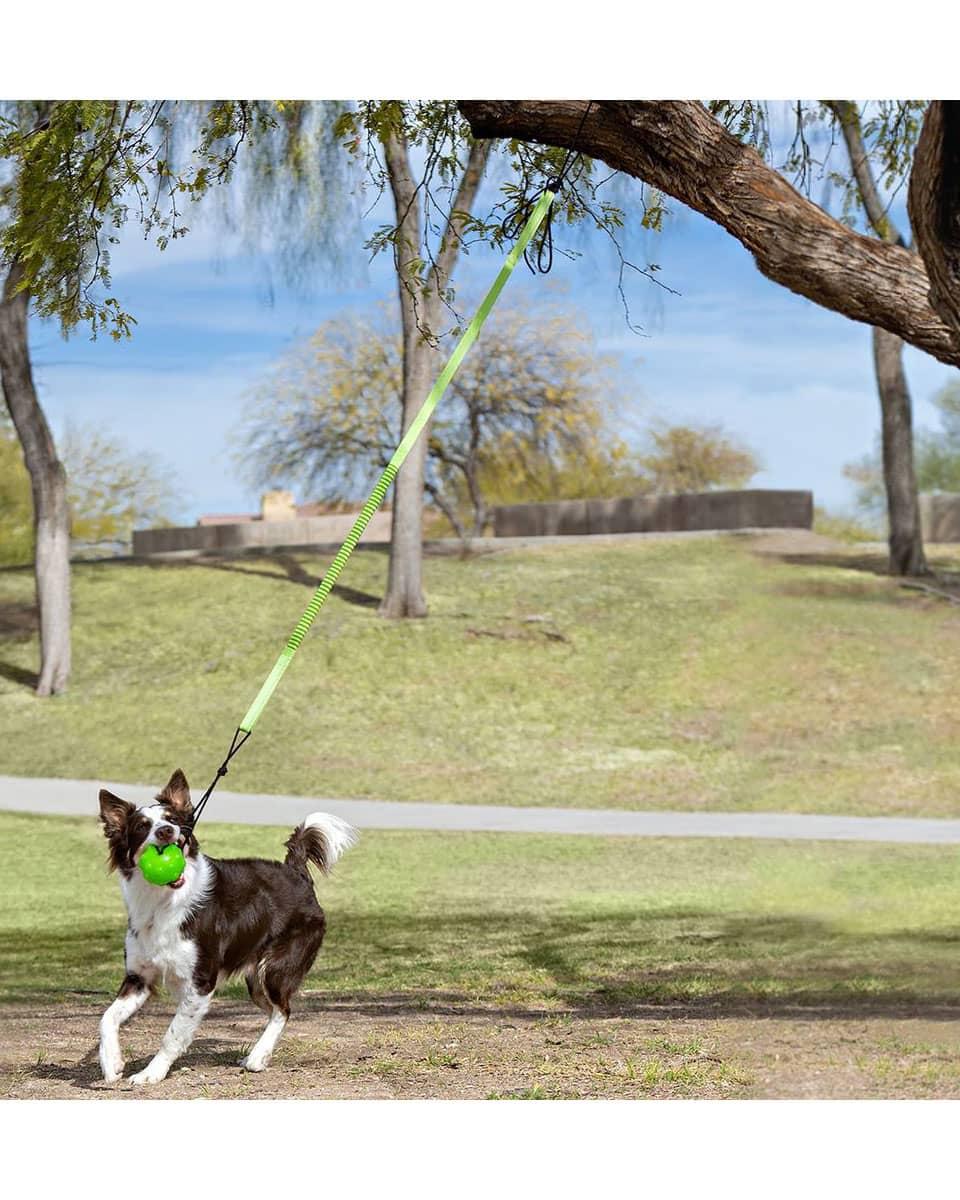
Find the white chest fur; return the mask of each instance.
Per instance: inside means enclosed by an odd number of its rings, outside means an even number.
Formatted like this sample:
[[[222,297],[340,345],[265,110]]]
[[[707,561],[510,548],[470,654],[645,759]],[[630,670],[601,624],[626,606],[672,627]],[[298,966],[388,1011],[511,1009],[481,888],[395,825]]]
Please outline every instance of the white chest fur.
[[[213,881],[213,869],[203,855],[188,860],[185,871],[186,882],[180,889],[158,887],[147,882],[137,870],[129,879],[121,879],[121,886],[128,913],[129,926],[126,938],[126,970],[141,975],[150,983],[160,980],[175,990],[192,980],[197,953],[195,944],[181,933],[181,926],[188,916],[207,900]]]

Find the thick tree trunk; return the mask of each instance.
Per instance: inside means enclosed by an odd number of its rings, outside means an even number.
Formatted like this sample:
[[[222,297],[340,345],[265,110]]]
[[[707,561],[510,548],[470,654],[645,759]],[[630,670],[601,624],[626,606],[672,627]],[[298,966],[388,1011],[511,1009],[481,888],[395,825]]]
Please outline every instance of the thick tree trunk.
[[[70,616],[70,520],[65,471],[57,456],[53,438],[36,395],[29,356],[27,321],[29,298],[25,291],[13,294],[21,276],[16,263],[7,276],[0,303],[0,375],[4,396],[19,438],[32,487],[34,513],[36,590],[40,617],[40,639],[41,659],[37,695],[45,696],[65,691],[71,667]]]
[[[470,100],[458,104],[476,137],[515,138],[579,150],[650,184],[723,226],[751,252],[762,274],[825,307],[862,322],[886,329],[949,365],[960,366],[960,330],[952,306],[940,300],[932,307],[927,266],[935,256],[914,217],[920,255],[903,247],[852,232],[798,192],[754,150],[726,131],[701,103],[690,101],[596,101],[583,123],[586,101]],[[939,165],[940,222],[952,211],[949,198],[950,160],[931,146],[930,160]],[[911,179],[911,203],[915,186],[923,191],[934,169],[920,152],[937,107],[930,107]],[[960,281],[952,285],[950,270],[944,268],[942,289],[960,303]]]
[[[918,575],[928,572],[923,546],[914,462],[911,402],[902,360],[902,340],[882,329],[873,328],[873,355],[882,413],[882,454],[889,523],[889,561],[891,573],[899,575]]]
[[[434,341],[440,328],[441,297],[447,286],[460,248],[463,218],[473,205],[489,152],[488,143],[472,145],[436,261],[424,278],[419,263],[422,251],[418,188],[412,176],[408,148],[402,134],[393,131],[383,138],[384,154],[396,211],[398,232],[395,253],[403,337],[403,430],[404,434],[424,402],[442,366]],[[395,482],[387,592],[379,610],[387,618],[424,617],[428,614],[422,586],[422,523],[425,461],[429,439],[429,426],[414,445]]]

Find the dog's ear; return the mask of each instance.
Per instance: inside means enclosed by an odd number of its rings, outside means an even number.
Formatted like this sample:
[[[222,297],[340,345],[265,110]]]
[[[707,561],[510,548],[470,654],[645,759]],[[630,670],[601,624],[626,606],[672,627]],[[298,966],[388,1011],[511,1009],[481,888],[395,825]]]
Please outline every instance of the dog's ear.
[[[193,809],[188,782],[182,770],[178,768],[173,774],[163,791],[157,796],[157,801],[165,806],[177,815],[185,819],[192,817]]]
[[[136,811],[136,806],[114,795],[103,788],[99,794],[100,819],[104,826],[105,835],[111,839],[117,838],[124,830],[129,817]]]

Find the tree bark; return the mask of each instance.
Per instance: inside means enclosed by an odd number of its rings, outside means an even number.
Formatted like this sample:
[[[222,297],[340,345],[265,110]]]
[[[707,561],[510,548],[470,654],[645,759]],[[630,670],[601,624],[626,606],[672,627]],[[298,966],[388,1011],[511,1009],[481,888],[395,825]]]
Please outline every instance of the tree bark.
[[[873,328],[873,355],[882,413],[882,454],[889,523],[889,564],[891,573],[898,575],[922,575],[928,570],[924,554],[914,461],[911,402],[902,361],[902,340],[883,329]]]
[[[70,620],[70,524],[66,472],[58,458],[50,430],[37,398],[30,363],[27,324],[29,297],[26,291],[14,292],[22,276],[17,262],[8,273],[0,302],[0,377],[4,396],[19,439],[31,481],[34,513],[36,590],[40,619],[40,670],[36,691],[41,697],[65,691],[70,672],[71,662]]]
[[[464,213],[468,213],[473,205],[489,152],[489,144],[473,143],[435,264],[425,276],[416,264],[421,256],[421,217],[418,189],[412,175],[407,144],[402,134],[393,130],[383,138],[384,155],[396,211],[398,233],[395,254],[401,315],[403,352],[403,434],[408,429],[425,400],[442,364],[434,341],[440,326],[443,290],[447,287],[460,247]],[[425,617],[428,613],[422,585],[422,523],[425,459],[429,438],[429,425],[411,450],[395,481],[387,591],[379,611],[386,618]]]
[[[889,570],[894,575],[914,575],[927,573],[916,480],[912,426],[912,406],[903,363],[903,340],[876,326],[873,331],[873,357],[882,417],[882,458],[888,517]],[[858,107],[850,101],[829,101],[829,105],[837,117],[847,148],[853,174],[864,210],[877,236],[887,242],[904,246],[905,242],[886,210],[877,189],[862,133]]]
[[[954,346],[960,351],[960,101],[934,101],[929,106],[916,150],[908,197],[908,210],[918,246],[926,264],[930,282],[929,302],[953,332]]]
[[[960,366],[960,318],[946,301],[931,305],[928,264],[936,261],[936,235],[925,241],[915,223],[921,255],[900,246],[854,233],[796,190],[754,150],[726,131],[701,103],[690,101],[595,101],[584,122],[585,101],[548,101],[470,100],[458,105],[476,137],[525,139],[578,150],[659,189],[723,226],[752,253],[759,269],[768,278],[833,311],[887,330],[950,365]],[[936,145],[946,145],[950,138],[935,139],[933,130],[941,110],[934,104],[927,116],[910,183],[927,195],[933,160],[940,165],[940,224],[951,211],[947,181],[953,177],[946,152],[936,155]],[[943,287],[960,304],[960,293],[945,272]],[[925,137],[931,149],[929,160],[921,155]],[[951,127],[944,112],[944,131]]]

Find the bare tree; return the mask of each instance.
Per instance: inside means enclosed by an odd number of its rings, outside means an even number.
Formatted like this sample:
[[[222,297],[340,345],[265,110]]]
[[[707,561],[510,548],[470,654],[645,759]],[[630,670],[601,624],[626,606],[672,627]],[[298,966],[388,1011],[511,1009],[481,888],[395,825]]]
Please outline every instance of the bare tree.
[[[493,498],[535,499],[567,494],[600,495],[619,484],[634,491],[638,485],[629,448],[610,421],[615,412],[604,361],[596,356],[585,318],[565,309],[542,307],[533,315],[518,306],[504,306],[490,319],[480,346],[464,361],[426,438],[423,489],[465,544],[483,533]],[[298,484],[329,501],[356,499],[387,464],[396,446],[402,410],[403,346],[393,324],[355,314],[326,322],[311,338],[288,351],[259,387],[239,431],[237,461],[251,482],[267,486]]]

